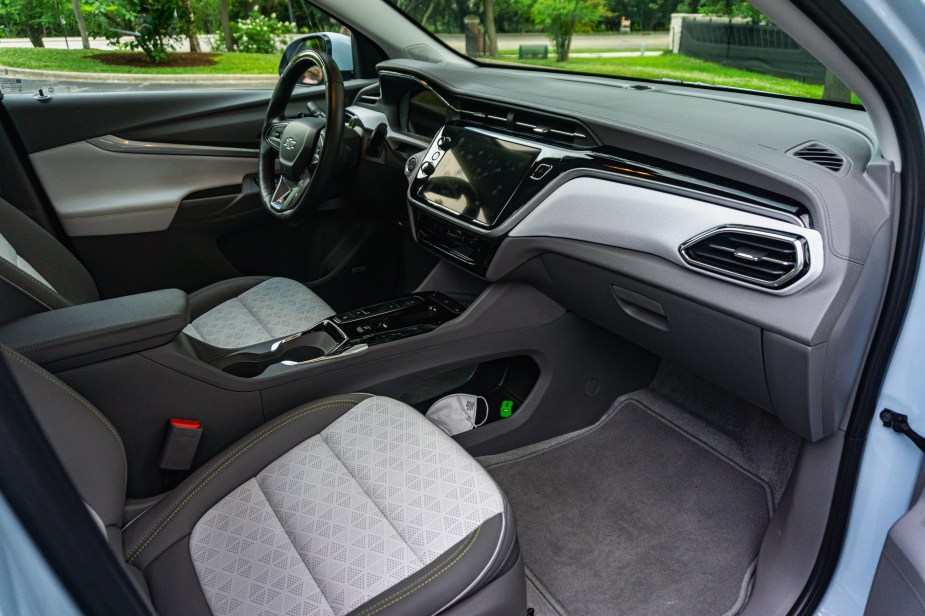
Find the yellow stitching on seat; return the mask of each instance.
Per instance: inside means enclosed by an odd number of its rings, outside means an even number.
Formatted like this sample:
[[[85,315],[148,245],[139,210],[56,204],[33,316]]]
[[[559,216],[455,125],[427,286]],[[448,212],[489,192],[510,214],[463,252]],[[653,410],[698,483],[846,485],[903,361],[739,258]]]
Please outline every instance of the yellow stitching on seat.
[[[377,604],[369,607],[366,611],[362,613],[362,616],[372,616],[384,610],[393,605],[397,604],[439,577],[455,565],[458,561],[464,557],[474,544],[481,530],[479,525],[465,550],[450,563],[424,581],[418,581],[416,586],[409,591],[405,592],[409,587],[400,590],[389,597],[384,599]],[[378,605],[405,591],[403,595],[372,611],[368,611],[373,609]]]
[[[125,457],[125,453],[124,446],[119,435],[109,421],[95,408],[91,404],[65,385],[56,378],[45,372],[28,360],[22,357],[18,354],[4,348],[2,350],[4,355],[15,360],[27,368],[50,382],[72,397],[89,410],[112,434],[117,442],[119,448],[123,455],[123,494],[127,488],[127,463]]]
[[[172,505],[173,509],[166,517],[161,519],[147,538],[142,538],[143,543],[139,546],[132,548],[133,552],[128,556],[128,562],[132,563],[155,537],[186,504],[210,481],[219,474],[238,457],[254,445],[282,427],[294,421],[319,410],[352,404],[358,404],[357,400],[333,400],[316,407],[309,407],[275,426],[256,436],[251,440],[243,444],[241,448],[228,457],[218,463],[208,471],[209,475],[197,484],[193,484],[181,498],[182,500]]]
[[[68,306],[74,306],[74,303],[50,286],[50,283],[44,282],[34,277],[20,268],[15,264],[4,259],[4,264],[9,264],[13,269],[8,271],[23,275],[23,280],[28,280],[39,284],[43,290],[49,291],[60,299]],[[44,304],[50,309],[47,303],[34,296],[35,294],[25,289],[19,284],[8,277],[0,274],[3,279],[21,291],[33,297],[30,297]]]
[[[158,525],[160,525],[176,506],[195,488],[199,485],[198,482],[191,484],[177,499],[168,509],[164,514],[138,541],[130,550],[129,553],[134,553],[140,545]],[[252,442],[249,440],[242,443],[236,448],[229,451],[209,469],[199,475],[204,478],[210,474],[232,456]],[[271,424],[263,427],[263,430],[253,437],[255,439],[264,435],[270,430],[276,430],[276,424]],[[334,403],[358,403],[354,400],[343,400],[338,399],[325,402],[325,404]],[[292,412],[296,412],[312,408],[312,405],[307,405]]]
[[[451,560],[466,546],[467,542],[462,542],[440,563],[435,565],[431,564],[428,566],[422,567],[422,571],[429,568],[431,572],[443,566]],[[392,594],[382,599],[376,603],[367,607],[367,611],[375,608],[404,592],[413,585],[410,584]],[[472,540],[471,536],[468,540]],[[430,574],[428,572],[425,576]]]

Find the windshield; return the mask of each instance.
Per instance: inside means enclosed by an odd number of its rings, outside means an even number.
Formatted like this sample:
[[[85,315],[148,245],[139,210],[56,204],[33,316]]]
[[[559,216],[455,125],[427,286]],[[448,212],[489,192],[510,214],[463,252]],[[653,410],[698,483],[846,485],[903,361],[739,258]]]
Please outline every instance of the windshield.
[[[860,103],[850,90],[830,71],[749,3],[731,0],[640,1],[636,0],[388,0],[451,48],[479,62],[547,67],[561,70],[634,79],[662,80],[744,89],[836,103]]]

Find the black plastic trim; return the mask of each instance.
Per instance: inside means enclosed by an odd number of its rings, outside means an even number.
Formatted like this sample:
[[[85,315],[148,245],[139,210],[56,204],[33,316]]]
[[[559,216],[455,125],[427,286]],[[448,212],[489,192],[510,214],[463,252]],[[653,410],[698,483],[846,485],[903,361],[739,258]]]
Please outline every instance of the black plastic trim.
[[[845,6],[834,0],[794,0],[793,4],[828,35],[864,73],[877,89],[885,104],[895,127],[905,168],[900,180],[901,197],[893,261],[879,321],[862,372],[846,432],[846,439],[840,463],[826,529],[815,565],[804,589],[789,613],[794,616],[808,616],[814,613],[830,584],[843,547],[868,430],[873,420],[884,379],[907,313],[918,271],[925,218],[922,205],[923,193],[922,178],[915,171],[917,163],[925,159],[924,128],[915,99],[900,70],[886,51]]]
[[[146,615],[152,613],[135,588],[91,517],[14,381],[4,358],[0,363],[0,438],[3,462],[0,466],[0,489],[21,523],[81,611],[88,615]]]
[[[15,157],[34,195],[34,199],[40,211],[30,217],[53,235],[73,253],[73,246],[60,221],[28,156],[28,151],[11,115],[0,97],[0,130],[4,131],[7,139],[13,150],[9,155]],[[27,215],[31,214],[19,204],[13,204]],[[5,170],[8,174],[11,170]]]

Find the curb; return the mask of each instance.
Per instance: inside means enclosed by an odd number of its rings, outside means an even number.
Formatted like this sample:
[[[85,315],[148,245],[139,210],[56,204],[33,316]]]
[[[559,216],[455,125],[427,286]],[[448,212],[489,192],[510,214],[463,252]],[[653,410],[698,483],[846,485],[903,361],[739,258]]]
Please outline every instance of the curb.
[[[59,81],[106,83],[159,83],[163,84],[186,83],[221,84],[268,84],[275,85],[278,76],[272,75],[238,74],[158,74],[88,73],[51,71],[0,66],[0,75],[14,77]]]

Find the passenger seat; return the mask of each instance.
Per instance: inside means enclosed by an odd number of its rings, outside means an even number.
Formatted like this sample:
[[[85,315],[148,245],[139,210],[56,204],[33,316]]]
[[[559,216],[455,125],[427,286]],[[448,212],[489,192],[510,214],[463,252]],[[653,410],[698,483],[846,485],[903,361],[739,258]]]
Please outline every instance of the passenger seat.
[[[119,434],[99,410],[57,378],[13,351],[0,346],[0,356],[105,537],[159,614],[209,615],[292,614],[344,615],[433,614],[526,614],[524,570],[511,510],[497,484],[465,450],[417,411],[393,399],[365,394],[341,395],[306,403],[260,427],[199,469],[147,511],[124,525],[127,473],[125,454]]]

